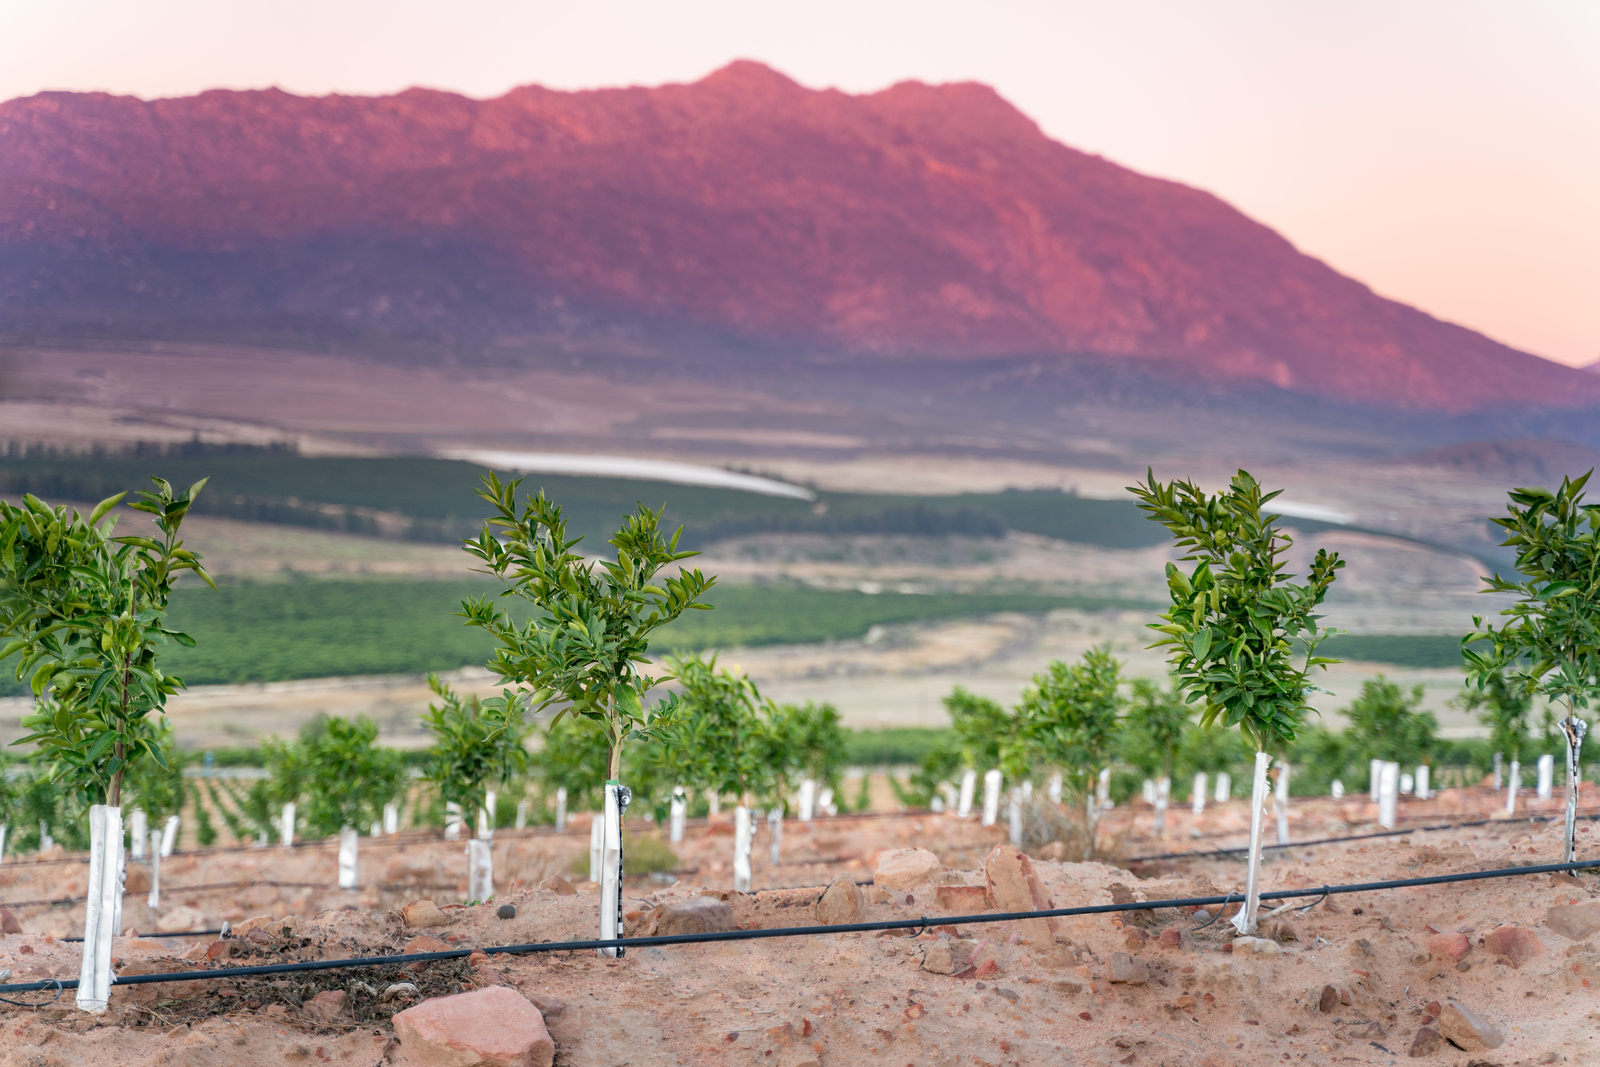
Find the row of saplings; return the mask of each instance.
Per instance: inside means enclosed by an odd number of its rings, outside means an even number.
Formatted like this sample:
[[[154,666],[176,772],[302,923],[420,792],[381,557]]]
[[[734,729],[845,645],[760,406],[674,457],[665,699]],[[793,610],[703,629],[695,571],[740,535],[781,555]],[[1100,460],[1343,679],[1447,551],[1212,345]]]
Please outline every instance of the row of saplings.
[[[652,704],[648,692],[667,678],[646,673],[650,635],[688,610],[702,609],[713,579],[680,564],[688,555],[659,526],[660,514],[641,506],[609,542],[614,558],[592,561],[575,552],[560,507],[490,473],[478,491],[494,513],[465,549],[505,586],[500,597],[473,597],[462,605],[465,624],[487,631],[498,647],[487,665],[504,686],[498,696],[468,704],[443,691],[431,715],[454,720],[466,758],[492,762],[530,714],[555,708],[557,719],[587,720],[603,745],[602,812],[596,842],[601,879],[599,953],[615,956],[621,931],[622,813],[632,796],[620,779],[629,737],[659,746],[662,781],[692,782],[710,750],[732,754],[712,774],[714,788],[737,795],[746,814],[757,793],[782,788],[754,745],[706,745],[711,730],[743,728],[755,694],[747,685],[698,660],[677,665],[684,693],[702,689],[735,699],[739,714],[706,713],[718,700],[687,702],[680,691]],[[39,704],[24,723],[59,785],[90,801],[90,872],[78,1006],[97,1013],[108,1003],[112,938],[119,929],[125,861],[121,803],[125,779],[146,760],[166,767],[159,726],[166,699],[183,684],[159,668],[158,651],[168,641],[191,646],[193,639],[165,625],[173,580],[189,571],[211,584],[198,556],[184,548],[177,531],[203,482],[182,493],[156,478],[130,507],[153,517],[157,536],[115,535],[113,510],[124,496],[106,499],[86,515],[25,496],[21,505],[0,504],[0,661],[14,655]],[[1263,805],[1272,746],[1294,741],[1307,716],[1315,672],[1334,661],[1316,654],[1328,631],[1317,613],[1344,562],[1319,550],[1303,583],[1283,572],[1290,541],[1265,509],[1273,496],[1242,470],[1221,493],[1207,494],[1193,483],[1148,481],[1131,488],[1141,508],[1170,531],[1191,569],[1166,564],[1171,606],[1152,627],[1168,655],[1176,692],[1206,727],[1237,727],[1255,749],[1250,856],[1244,906],[1232,921],[1242,934],[1255,932]],[[1585,726],[1575,713],[1600,691],[1600,509],[1581,504],[1586,476],[1549,489],[1514,490],[1501,525],[1518,551],[1516,578],[1490,578],[1489,588],[1516,596],[1501,626],[1474,620],[1489,651],[1463,651],[1481,686],[1493,678],[1568,707],[1567,859],[1573,859],[1578,754]],[[1094,724],[1062,713],[1030,735],[1056,765],[1087,775],[1095,765],[1082,762]],[[452,780],[485,782],[498,770],[492,766]],[[798,773],[827,775],[827,768],[800,766]],[[528,610],[520,616],[502,605],[519,602]],[[1107,672],[1090,658],[1079,670]],[[466,809],[477,794],[449,800]],[[352,790],[367,771],[355,768]]]

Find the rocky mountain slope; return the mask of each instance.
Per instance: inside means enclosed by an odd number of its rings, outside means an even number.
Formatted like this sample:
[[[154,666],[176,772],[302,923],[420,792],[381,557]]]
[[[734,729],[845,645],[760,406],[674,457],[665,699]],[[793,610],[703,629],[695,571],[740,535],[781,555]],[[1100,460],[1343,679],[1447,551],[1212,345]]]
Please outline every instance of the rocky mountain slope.
[[[1579,408],[1600,402],[1600,381],[1374,295],[1210,194],[1136,173],[1055,142],[987,86],[903,84],[864,97],[806,89],[762,65],[740,61],[693,84],[566,93],[528,86],[487,101],[416,88],[390,97],[298,97],[273,89],[150,101],[96,94],[47,93],[0,104],[0,301],[10,322],[283,319],[508,348],[592,337],[781,361],[809,354],[869,354],[880,362],[938,359],[1140,360],[1159,376],[1179,365],[1210,381],[1239,381],[1359,404],[1459,412],[1511,404]]]

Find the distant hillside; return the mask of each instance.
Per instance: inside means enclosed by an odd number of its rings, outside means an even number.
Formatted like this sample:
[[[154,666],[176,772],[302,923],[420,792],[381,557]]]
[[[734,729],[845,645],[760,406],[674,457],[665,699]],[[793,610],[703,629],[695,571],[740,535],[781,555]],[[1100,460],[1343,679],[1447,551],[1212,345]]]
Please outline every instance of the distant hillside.
[[[1534,483],[1555,486],[1565,477],[1574,477],[1600,466],[1600,450],[1558,440],[1529,439],[1513,440],[1473,441],[1439,448],[1402,459],[1398,462],[1451,470],[1516,484]]]
[[[7,322],[132,323],[158,339],[171,321],[285,321],[448,338],[511,350],[556,339],[617,338],[649,348],[679,337],[682,358],[785,362],[805,353],[863,354],[885,362],[1030,356],[1046,363],[1087,354],[1215,381],[1248,381],[1367,405],[1460,412],[1515,404],[1578,408],[1600,403],[1600,381],[1374,295],[1209,193],[1145,176],[1053,141],[987,86],[903,84],[866,96],[808,90],[762,65],[741,61],[693,84],[566,93],[530,86],[484,102],[420,88],[381,98],[219,91],[149,102],[100,94],[45,93],[0,104],[0,303]]]

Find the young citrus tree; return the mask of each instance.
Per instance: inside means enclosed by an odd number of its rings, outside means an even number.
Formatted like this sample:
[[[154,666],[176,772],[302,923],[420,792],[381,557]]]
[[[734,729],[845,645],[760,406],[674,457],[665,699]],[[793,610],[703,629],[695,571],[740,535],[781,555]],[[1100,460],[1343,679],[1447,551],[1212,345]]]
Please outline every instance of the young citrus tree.
[[[572,550],[581,539],[569,539],[562,511],[541,493],[518,500],[519,479],[503,483],[491,472],[476,492],[495,509],[479,536],[463,546],[506,586],[500,597],[521,599],[532,611],[526,622],[519,622],[487,597],[470,598],[463,606],[467,624],[486,630],[500,645],[487,667],[509,687],[482,705],[505,717],[528,702],[537,710],[557,706],[556,720],[570,714],[595,720],[604,729],[609,748],[606,785],[601,937],[611,941],[620,930],[621,814],[628,799],[620,780],[623,750],[629,735],[649,728],[655,716],[670,712],[670,699],[654,710],[646,707],[643,696],[659,681],[638,669],[646,662],[650,635],[688,610],[711,607],[699,601],[714,582],[697,570],[669,569],[695,553],[676,550],[681,529],[667,538],[660,528],[661,513],[640,505],[609,541],[615,559],[590,561]]]
[[[1159,838],[1164,832],[1164,819],[1175,763],[1191,724],[1189,708],[1177,694],[1148,679],[1135,679],[1131,687],[1131,699],[1126,717],[1123,748],[1139,769],[1158,780],[1158,799],[1154,832]]]
[[[1257,750],[1252,805],[1251,854],[1244,907],[1232,921],[1241,934],[1254,934],[1258,901],[1262,808],[1266,797],[1267,747],[1293,740],[1310,709],[1305,698],[1313,672],[1337,661],[1316,655],[1317,646],[1332,631],[1318,626],[1318,610],[1344,562],[1336,555],[1319,549],[1304,584],[1287,580],[1284,556],[1292,541],[1263,509],[1279,492],[1264,493],[1250,473],[1239,469],[1225,491],[1210,496],[1192,482],[1159,483],[1150,470],[1144,483],[1129,488],[1149,517],[1167,528],[1194,567],[1188,574],[1171,562],[1165,566],[1172,605],[1152,627],[1163,635],[1152,647],[1167,647],[1176,685],[1201,709],[1202,726],[1236,727]]]
[[[158,536],[113,536],[115,519],[107,515],[127,494],[106,498],[87,515],[24,495],[21,507],[0,500],[0,661],[17,656],[16,677],[27,681],[39,704],[21,723],[30,733],[15,744],[35,743],[60,785],[90,801],[91,854],[78,1006],[90,1012],[104,1012],[109,997],[111,938],[119,931],[122,896],[122,785],[129,767],[146,758],[164,763],[154,722],[183,682],[159,669],[158,649],[169,641],[192,647],[192,638],[164,626],[174,580],[188,570],[212,585],[197,555],[184,548],[177,531],[205,481],[178,495],[166,481],[152,478],[156,489],[142,492],[131,507],[154,517]]]
[[[1593,470],[1577,478],[1565,478],[1557,491],[1536,487],[1511,490],[1506,515],[1492,520],[1509,534],[1502,544],[1517,549],[1517,578],[1488,577],[1486,592],[1514,594],[1515,602],[1499,614],[1508,620],[1498,627],[1475,616],[1475,632],[1462,640],[1463,655],[1480,689],[1502,671],[1523,692],[1566,707],[1567,715],[1559,723],[1568,740],[1567,769],[1566,861],[1575,861],[1575,828],[1579,758],[1587,724],[1577,713],[1600,693],[1600,505],[1585,504],[1583,490]],[[1469,642],[1485,637],[1491,644],[1489,653],[1476,652]]]
[[[1349,724],[1346,731],[1346,741],[1353,756],[1369,765],[1373,759],[1403,763],[1425,762],[1437,745],[1437,719],[1431,712],[1420,710],[1424,690],[1419,684],[1409,694],[1380,675],[1363,682],[1362,692],[1343,712]]]
[[[531,760],[525,742],[532,729],[524,720],[520,703],[515,700],[481,701],[476,697],[461,698],[435,675],[430,675],[427,683],[440,700],[430,704],[422,723],[435,736],[423,777],[437,789],[443,802],[458,805],[467,827],[478,826],[478,812],[485,807],[488,788],[505,784],[526,772]]]
[[[398,751],[377,745],[378,726],[364,715],[354,720],[320,716],[303,726],[298,739],[297,763],[306,783],[305,817],[309,833],[318,836],[330,836],[346,830],[364,828],[382,820],[384,806],[404,791],[406,778],[403,756]]]
[[[1098,813],[1094,785],[1101,769],[1109,765],[1112,744],[1119,730],[1121,667],[1106,645],[1091,648],[1080,663],[1069,664],[1053,660],[1024,693],[1017,712],[1029,750],[1045,763],[1060,769],[1069,785],[1085,799],[1087,818],[1086,860],[1092,855]]]

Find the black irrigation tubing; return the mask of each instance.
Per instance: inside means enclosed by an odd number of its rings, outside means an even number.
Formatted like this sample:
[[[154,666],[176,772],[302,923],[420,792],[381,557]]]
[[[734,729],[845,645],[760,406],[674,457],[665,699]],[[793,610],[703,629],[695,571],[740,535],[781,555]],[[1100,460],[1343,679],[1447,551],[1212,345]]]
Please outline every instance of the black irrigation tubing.
[[[932,927],[979,924],[1160,909],[1224,905],[1241,902],[1240,894],[1230,893],[1224,896],[1185,898],[1006,913],[950,916],[836,925],[744,930],[618,939],[536,943],[418,953],[136,975],[114,978],[115,985],[127,985],[198,981],[313,971],[396,965],[467,958],[476,953],[518,955],[552,952],[634,948],[832,934],[879,932],[910,928],[921,933]],[[1536,874],[1600,868],[1600,859],[1533,867],[1498,869],[1418,878],[1261,892],[1259,900],[1325,896]],[[78,979],[52,979],[43,981],[0,985],[0,994],[77,988]]]
[[[1493,825],[1517,824],[1531,822],[1555,822],[1565,818],[1561,817],[1531,816],[1515,819],[1485,819],[1405,828],[1358,835],[1269,844],[1263,843],[1262,850],[1289,849],[1320,845],[1408,835],[1415,833],[1438,832]],[[1227,848],[1217,848],[1128,858],[1127,863],[1158,861],[1176,859],[1224,856],[1248,852],[1249,845]],[[1577,816],[1578,821],[1600,821],[1600,813],[1585,813]]]

